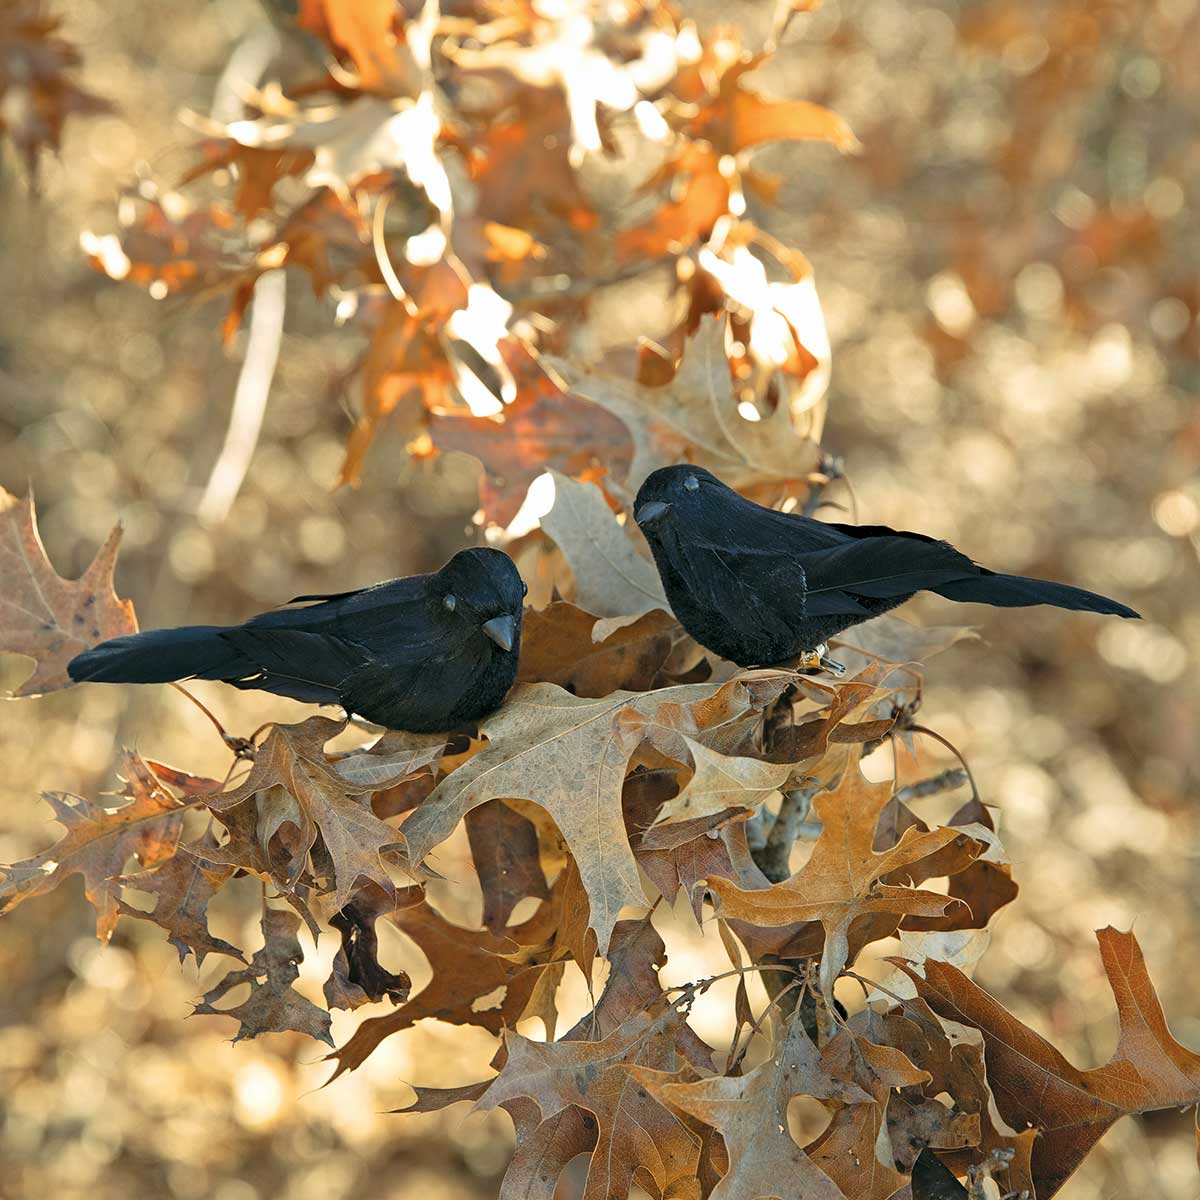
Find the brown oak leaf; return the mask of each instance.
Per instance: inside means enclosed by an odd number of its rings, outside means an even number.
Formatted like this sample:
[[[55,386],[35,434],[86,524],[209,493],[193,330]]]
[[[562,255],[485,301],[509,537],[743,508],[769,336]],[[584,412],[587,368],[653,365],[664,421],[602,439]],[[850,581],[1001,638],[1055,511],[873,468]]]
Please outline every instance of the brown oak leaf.
[[[72,685],[66,665],[76,655],[102,641],[138,630],[131,601],[118,599],[113,587],[113,572],[122,529],[118,524],[83,575],[75,582],[61,578],[50,563],[39,534],[32,495],[21,501],[0,487],[0,652],[23,654],[36,660],[35,671],[14,694],[30,697]]]
[[[1109,928],[1097,932],[1104,968],[1116,1002],[1120,1033],[1116,1050],[1107,1065],[1084,1071],[1072,1065],[1046,1040],[1011,1015],[1004,1007],[955,968],[928,959],[924,978],[908,970],[918,994],[941,1017],[981,1029],[987,1050],[988,1076],[1003,1118],[1017,1130],[1031,1125],[1040,1130],[1032,1154],[1033,1178],[1039,1200],[1054,1195],[1110,1126],[1123,1115],[1195,1105],[1200,1099],[1200,1055],[1182,1046],[1171,1034],[1135,936]]]
[[[824,827],[808,862],[791,878],[764,890],[744,890],[732,881],[716,876],[707,881],[718,900],[720,915],[762,926],[784,925],[799,921],[820,920],[826,934],[821,963],[821,988],[831,998],[833,983],[849,959],[849,928],[855,919],[874,913],[936,916],[958,902],[947,896],[881,880],[919,872],[924,861],[956,842],[962,869],[987,848],[984,843],[953,827],[925,833],[909,828],[893,848],[878,854],[872,848],[877,822],[891,795],[891,782],[872,784],[860,773],[856,756],[849,758],[838,787],[815,798],[813,808]]]
[[[525,1096],[535,1102],[544,1121],[572,1107],[585,1110],[594,1117],[598,1132],[583,1194],[585,1200],[601,1200],[626,1195],[641,1171],[647,1173],[657,1193],[699,1198],[697,1175],[700,1140],[677,1115],[648,1095],[628,1068],[642,1066],[673,1073],[678,1067],[676,1044],[685,1021],[681,1011],[662,998],[633,1014],[600,1041],[534,1042],[511,1033],[506,1039],[507,1061],[477,1105],[486,1110]]]
[[[855,1083],[835,1077],[822,1062],[822,1057],[804,1029],[797,1008],[769,1060],[742,1076],[717,1075],[698,1080],[680,1080],[661,1070],[631,1069],[630,1073],[655,1099],[708,1125],[721,1134],[729,1157],[729,1169],[711,1194],[711,1200],[844,1200],[842,1189],[794,1142],[788,1129],[787,1105],[794,1096],[805,1095],[845,1105],[871,1104],[872,1096]]]
[[[0,913],[27,899],[50,892],[72,874],[83,874],[86,895],[97,912],[97,935],[103,942],[110,939],[121,911],[122,872],[131,858],[145,868],[153,868],[174,856],[182,828],[184,807],[159,782],[138,754],[128,750],[117,770],[124,780],[120,795],[130,802],[112,809],[87,798],[60,793],[47,793],[45,797],[66,832],[59,842],[39,855],[0,869]]]
[[[206,855],[218,847],[212,830],[208,830],[194,844],[179,846],[174,855],[153,869],[121,877],[115,882],[149,894],[155,898],[155,907],[147,913],[120,900],[120,914],[155,922],[168,932],[170,944],[175,947],[182,963],[191,952],[199,966],[208,953],[221,953],[246,961],[238,948],[212,934],[207,924],[207,906],[211,899],[233,875],[234,867],[209,865]]]

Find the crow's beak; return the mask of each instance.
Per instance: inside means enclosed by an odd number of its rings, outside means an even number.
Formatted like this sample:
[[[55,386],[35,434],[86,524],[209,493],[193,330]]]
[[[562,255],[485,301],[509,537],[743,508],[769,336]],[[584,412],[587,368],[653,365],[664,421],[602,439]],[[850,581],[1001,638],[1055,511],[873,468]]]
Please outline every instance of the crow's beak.
[[[505,614],[491,619],[483,624],[482,628],[485,634],[499,647],[506,652],[511,651],[514,642],[515,628],[514,618],[510,615]]]
[[[657,501],[648,501],[635,511],[635,521],[640,526],[653,523],[658,520],[668,512],[671,506],[668,502]]]

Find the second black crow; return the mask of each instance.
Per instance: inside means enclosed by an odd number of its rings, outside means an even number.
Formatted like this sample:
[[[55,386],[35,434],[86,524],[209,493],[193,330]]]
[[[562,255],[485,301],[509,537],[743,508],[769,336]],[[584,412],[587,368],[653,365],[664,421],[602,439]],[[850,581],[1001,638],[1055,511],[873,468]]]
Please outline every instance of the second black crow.
[[[647,477],[637,495],[633,513],[650,546],[672,609],[683,626],[701,645],[742,666],[770,665],[823,654],[826,641],[845,630],[896,607],[920,591],[929,590],[951,600],[1007,607],[1046,605],[1133,618],[1137,612],[1111,599],[1065,584],[991,572],[943,541],[882,526],[850,526],[769,509],[748,501],[703,468],[680,465],[658,469]]]

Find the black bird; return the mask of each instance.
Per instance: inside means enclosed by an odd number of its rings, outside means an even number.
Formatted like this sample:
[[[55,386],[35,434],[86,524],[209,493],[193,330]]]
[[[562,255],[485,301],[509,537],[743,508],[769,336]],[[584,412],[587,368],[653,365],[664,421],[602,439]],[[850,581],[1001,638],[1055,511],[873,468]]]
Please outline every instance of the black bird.
[[[343,705],[346,711],[388,728],[418,732],[444,732],[472,723],[499,707],[517,675],[524,585],[509,555],[487,547],[460,551],[436,573],[402,578],[340,594],[300,596],[289,603],[306,606],[269,611],[236,626],[187,626],[114,638],[78,655],[67,666],[73,680],[121,683],[162,683],[190,678],[222,681],[241,689],[257,689],[311,703]]]
[[[1081,589],[1042,580],[994,573],[977,565],[943,540],[881,526],[855,526],[821,522],[801,515],[772,510],[748,501],[703,468],[681,465],[654,470],[639,489],[634,508],[635,519],[648,540],[672,609],[683,626],[701,645],[742,666],[770,665],[824,654],[824,643],[842,631],[896,607],[924,589],[952,600],[1015,608],[1040,604],[1131,617],[1139,615],[1124,605]]]

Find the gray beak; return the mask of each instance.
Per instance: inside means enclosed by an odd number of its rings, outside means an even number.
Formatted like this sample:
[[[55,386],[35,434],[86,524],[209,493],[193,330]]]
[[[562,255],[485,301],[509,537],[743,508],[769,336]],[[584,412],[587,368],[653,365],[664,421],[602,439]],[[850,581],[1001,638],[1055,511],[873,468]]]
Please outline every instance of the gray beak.
[[[635,521],[640,526],[653,523],[658,520],[668,512],[671,506],[668,502],[657,501],[648,501],[635,511]]]
[[[514,618],[510,615],[505,614],[493,618],[483,624],[482,630],[502,651],[510,652],[514,644],[515,628]]]

